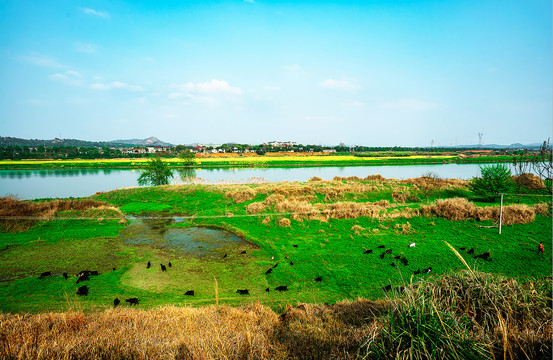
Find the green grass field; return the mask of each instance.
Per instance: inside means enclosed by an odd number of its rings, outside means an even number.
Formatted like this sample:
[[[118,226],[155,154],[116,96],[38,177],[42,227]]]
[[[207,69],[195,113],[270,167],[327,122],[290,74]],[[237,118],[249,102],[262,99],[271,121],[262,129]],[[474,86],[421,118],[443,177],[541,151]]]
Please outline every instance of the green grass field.
[[[536,214],[533,222],[503,226],[501,236],[492,221],[454,221],[439,217],[412,215],[428,202],[417,185],[390,180],[352,180],[236,186],[212,186],[190,185],[124,189],[96,195],[92,198],[114,205],[127,215],[143,216],[184,217],[185,221],[165,224],[165,229],[207,226],[230,230],[249,243],[217,249],[210,256],[202,257],[186,254],[157,245],[132,245],[124,241],[136,235],[125,233],[120,217],[98,215],[85,219],[79,218],[80,213],[68,211],[60,213],[50,221],[42,221],[23,233],[0,232],[0,310],[6,312],[37,312],[74,309],[89,311],[111,307],[114,298],[138,297],[142,307],[149,308],[164,304],[190,304],[196,306],[218,302],[233,305],[258,301],[275,309],[298,302],[324,303],[347,299],[385,297],[382,287],[390,284],[395,287],[421,278],[427,278],[464,268],[463,264],[447,246],[446,241],[459,251],[470,267],[485,272],[522,278],[551,276],[552,256],[551,215]],[[284,204],[309,204],[320,207],[342,202],[363,203],[383,200],[387,203],[376,217],[330,218],[321,221],[294,215],[295,209],[276,209]],[[429,196],[429,203],[456,196],[471,197],[470,192],[461,184],[437,187]],[[101,274],[84,283],[90,288],[89,296],[77,297],[76,274],[82,270],[98,270]],[[259,212],[248,212],[248,204],[268,202],[272,196],[280,201]],[[474,248],[477,254],[490,251],[492,262],[474,258],[460,247]],[[540,202],[540,197],[523,197],[523,201],[530,205]],[[536,254],[539,240],[545,243],[546,254]],[[414,271],[432,267],[432,273],[413,275]],[[39,274],[48,270],[57,276],[39,279]],[[249,289],[251,295],[241,296],[235,292],[239,289]],[[275,288],[282,285],[288,286],[288,292],[276,292]],[[278,225],[283,218],[290,219],[290,227]],[[159,263],[174,265],[162,273]],[[195,290],[194,298],[183,295],[187,290]],[[395,256],[405,257],[409,262],[405,266]],[[407,194],[407,200],[399,201],[397,194]],[[499,205],[474,202],[477,207]],[[392,254],[379,257],[386,249],[392,249]],[[64,272],[71,274],[69,281],[60,276]],[[506,204],[517,202],[515,198],[506,198]],[[279,263],[269,275],[265,271]],[[146,269],[147,260],[152,262],[152,268]],[[365,249],[373,250],[372,254],[364,254]]]

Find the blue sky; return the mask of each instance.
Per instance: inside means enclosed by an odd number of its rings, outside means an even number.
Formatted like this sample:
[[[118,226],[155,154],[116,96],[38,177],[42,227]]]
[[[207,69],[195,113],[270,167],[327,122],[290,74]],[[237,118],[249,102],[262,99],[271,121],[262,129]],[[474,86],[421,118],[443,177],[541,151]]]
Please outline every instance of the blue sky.
[[[56,137],[98,140],[156,137],[175,144],[236,142],[253,144],[277,139],[316,144],[356,144],[378,146],[416,146],[443,145],[478,144],[478,132],[483,133],[483,142],[501,144],[541,142],[552,135],[552,1],[267,1],[46,1],[0,0],[0,136],[48,139]]]

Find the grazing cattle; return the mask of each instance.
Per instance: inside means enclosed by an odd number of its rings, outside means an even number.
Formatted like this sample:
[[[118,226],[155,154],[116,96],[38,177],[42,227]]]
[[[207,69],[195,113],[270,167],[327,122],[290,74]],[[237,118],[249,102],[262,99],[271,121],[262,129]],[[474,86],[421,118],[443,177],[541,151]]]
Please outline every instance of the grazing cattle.
[[[396,265],[393,261],[391,264],[392,267],[395,267]]]
[[[246,254],[247,253],[245,249],[244,251],[243,251],[239,254]]]
[[[46,277],[50,277],[51,276],[51,272],[49,271],[41,273],[41,276],[40,274],[39,279],[42,279]]]
[[[403,265],[408,266],[408,259],[407,259],[404,257],[400,259],[400,262],[404,263],[403,264]]]
[[[299,246],[297,244],[293,244],[293,247],[297,248]]]
[[[271,260],[274,260],[275,257],[273,256],[271,256]]]
[[[228,255],[229,254],[224,254],[223,259],[225,259]]]
[[[412,274],[417,275],[421,273],[420,269],[419,268],[418,270],[414,271],[414,273]]]
[[[77,277],[84,276],[82,275],[93,276],[97,276],[99,275],[98,271],[83,270],[77,274]]]
[[[322,277],[318,277],[314,279],[316,282],[322,282]]]
[[[151,263],[149,260],[147,263],[147,267],[145,268],[149,269],[151,267]]]
[[[402,294],[405,292],[405,286],[401,286],[398,288],[398,292]]]
[[[266,292],[270,292],[270,288],[269,287],[265,289]]]
[[[407,247],[411,248],[416,246],[416,244],[414,243],[412,243]]]
[[[291,260],[290,265],[292,265],[293,267],[294,264]]]
[[[170,261],[168,264],[169,267],[172,267],[172,263]]]
[[[366,249],[364,252],[364,254],[370,254],[374,251],[371,249]]]
[[[384,258],[386,254],[385,252],[381,254],[380,257],[381,259],[385,259]]]
[[[461,247],[458,249],[465,251],[466,249],[466,247]]]
[[[68,279],[68,275],[65,271],[63,274],[64,279],[67,280]]]
[[[385,248],[385,246],[384,245],[380,245],[376,248]]]
[[[391,285],[386,285],[388,286],[382,287],[382,290],[386,292],[390,291],[392,287]]]
[[[112,271],[116,271],[116,270],[115,266],[113,269],[112,267]]]
[[[76,293],[77,295],[82,296],[87,296],[89,291],[88,287],[85,285],[80,287],[79,287]]]
[[[273,269],[274,268],[269,268],[266,272],[265,274],[269,274],[272,273]]]
[[[238,293],[241,295],[250,295],[249,292],[249,290],[247,289],[240,290],[240,289],[235,292]]]
[[[85,274],[80,275],[77,280],[77,284],[83,281],[86,281],[90,280],[89,277],[87,273],[83,273]]]
[[[283,292],[284,291],[288,291],[288,290],[287,286],[278,286],[274,289],[277,291]]]
[[[278,265],[278,263],[277,263],[271,268],[276,268]]]
[[[393,258],[397,260],[398,260],[402,257],[399,255],[398,255]]]
[[[186,292],[185,295],[188,296],[195,296],[194,290],[190,290]]]
[[[289,255],[287,253],[285,256],[286,259],[289,259]]]
[[[392,249],[388,249],[383,253],[386,254],[391,254],[392,253]]]
[[[117,298],[115,298],[113,302],[114,306],[115,307],[116,307],[120,304],[120,300]]]
[[[131,299],[126,299],[125,301],[130,303],[130,305],[139,305],[139,301],[138,298],[129,298]]]
[[[474,254],[475,250],[476,249],[472,248],[466,252],[471,255]]]
[[[430,273],[432,271],[432,267],[429,267],[425,269],[424,268],[423,273]]]
[[[161,269],[164,273],[166,270],[167,270],[165,265],[161,264],[160,263]]]

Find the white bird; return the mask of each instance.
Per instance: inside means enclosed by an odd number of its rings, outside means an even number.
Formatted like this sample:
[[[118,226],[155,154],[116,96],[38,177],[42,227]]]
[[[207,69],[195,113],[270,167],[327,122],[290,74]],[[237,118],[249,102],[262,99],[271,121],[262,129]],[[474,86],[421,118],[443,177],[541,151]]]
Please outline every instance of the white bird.
[[[411,243],[409,246],[411,249],[411,247],[415,247],[415,243]]]

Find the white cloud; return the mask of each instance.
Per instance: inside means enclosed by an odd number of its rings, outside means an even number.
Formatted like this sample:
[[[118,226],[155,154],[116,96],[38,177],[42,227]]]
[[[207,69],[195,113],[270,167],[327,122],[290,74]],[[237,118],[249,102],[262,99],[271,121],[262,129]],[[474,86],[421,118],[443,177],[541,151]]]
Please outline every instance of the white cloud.
[[[327,79],[318,83],[318,86],[325,88],[331,89],[342,90],[348,90],[353,89],[357,86],[351,82],[346,80],[341,80]]]
[[[352,101],[354,102],[341,103],[342,106],[346,108],[360,108],[365,106],[365,104],[361,102],[357,101]]]
[[[416,99],[409,98],[405,98],[394,102],[381,104],[381,107],[387,109],[400,109],[414,111],[419,111],[432,110],[438,108],[438,104],[423,101]]]
[[[83,84],[83,76],[77,72],[73,71],[69,70],[71,71],[66,71],[64,74],[58,73],[49,76],[48,78],[55,81],[60,81],[66,84],[75,86],[79,86]]]
[[[90,85],[91,88],[100,90],[119,89],[123,89],[131,91],[144,91],[144,87],[137,85],[130,85],[123,82],[117,81],[115,81],[108,84],[99,83],[95,83]]]
[[[19,60],[25,62],[35,65],[44,67],[59,68],[66,68],[66,66],[62,64],[50,57],[43,55],[35,53],[31,53],[30,55],[23,55],[18,57]]]
[[[278,86],[264,86],[265,91],[266,90],[273,91],[279,91],[282,89]]]
[[[234,87],[230,86],[228,82],[222,80],[212,79],[211,81],[202,83],[197,83],[189,82],[182,84],[173,84],[172,87],[185,92],[213,93],[219,93],[242,94],[242,88]]]
[[[73,44],[76,51],[83,53],[92,54],[97,52],[98,46],[94,44],[93,44],[77,42]]]
[[[283,67],[285,70],[292,71],[296,71],[300,69],[300,65],[296,64],[291,64],[293,65],[287,65]]]
[[[100,11],[89,8],[80,8],[80,9],[83,13],[88,15],[92,15],[104,18],[110,18],[110,16],[108,12],[106,11]]]

